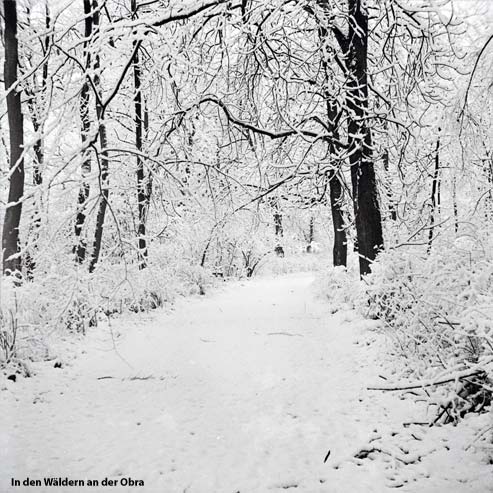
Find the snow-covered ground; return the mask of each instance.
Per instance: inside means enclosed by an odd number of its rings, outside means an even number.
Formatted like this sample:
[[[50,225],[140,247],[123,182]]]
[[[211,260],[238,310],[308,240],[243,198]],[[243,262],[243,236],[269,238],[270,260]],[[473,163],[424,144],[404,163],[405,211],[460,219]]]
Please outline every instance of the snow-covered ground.
[[[313,274],[296,274],[281,277],[231,283],[202,297],[181,300],[170,310],[113,320],[110,328],[94,330],[83,342],[84,351],[58,368],[47,362],[35,366],[36,377],[12,381],[0,380],[0,492],[79,491],[139,491],[153,493],[259,493],[290,491],[309,493],[380,493],[394,490],[424,493],[493,492],[493,467],[482,460],[482,452],[471,445],[475,434],[488,420],[472,416],[470,426],[429,428],[409,423],[425,419],[421,406],[390,392],[367,391],[366,387],[380,381],[383,342],[351,311],[330,315],[330,307],[312,292]],[[42,478],[51,476],[75,479],[131,478],[144,481],[145,486],[87,487],[11,487],[11,479]]]

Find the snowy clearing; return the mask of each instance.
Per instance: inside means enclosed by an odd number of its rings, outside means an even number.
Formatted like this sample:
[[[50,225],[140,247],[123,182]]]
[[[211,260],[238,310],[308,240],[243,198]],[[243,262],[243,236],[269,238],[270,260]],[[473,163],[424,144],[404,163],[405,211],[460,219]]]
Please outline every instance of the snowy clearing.
[[[0,425],[0,492],[104,491],[109,488],[65,487],[11,487],[11,479],[58,477],[76,479],[132,478],[146,482],[144,487],[117,486],[113,491],[140,491],[152,493],[257,493],[289,491],[308,493],[357,493],[394,491],[452,493],[493,491],[493,468],[481,462],[481,451],[469,445],[487,418],[474,416],[463,421],[460,433],[451,426],[431,428],[402,424],[426,419],[421,408],[411,400],[400,400],[395,393],[370,392],[365,387],[381,381],[378,376],[384,348],[381,341],[353,311],[330,315],[330,305],[314,296],[312,274],[294,274],[281,277],[231,283],[204,296],[179,300],[172,310],[114,320],[110,329],[93,331],[84,342],[84,353],[55,369],[52,361],[35,365],[36,378],[0,381],[2,418]]]

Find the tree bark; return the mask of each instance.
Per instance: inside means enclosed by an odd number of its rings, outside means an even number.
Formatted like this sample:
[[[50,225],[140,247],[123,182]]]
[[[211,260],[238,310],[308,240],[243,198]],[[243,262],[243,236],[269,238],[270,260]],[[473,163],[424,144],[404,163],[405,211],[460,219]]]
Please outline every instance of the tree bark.
[[[307,242],[306,252],[308,253],[312,253],[312,244],[314,240],[314,218],[312,214],[310,217],[309,224],[309,228]]]
[[[395,202],[394,197],[390,175],[390,165],[389,152],[387,147],[384,151],[382,156],[385,173],[385,181],[384,186],[385,192],[387,196],[389,215],[392,221],[397,221],[397,210]],[[388,125],[386,121],[384,125],[386,131],[388,132]],[[388,147],[388,140],[387,145]]]
[[[147,259],[148,255],[146,239],[146,221],[148,204],[147,191],[143,160],[139,153],[136,158],[137,164],[137,169],[136,173],[137,179],[137,192],[138,214],[137,232],[138,242],[138,265],[139,269],[144,269],[147,265]],[[143,148],[143,131],[144,123],[141,84],[141,69],[139,61],[139,54],[136,50],[133,62],[134,92],[135,130],[135,139],[137,152],[141,153]],[[132,0],[131,5],[132,11],[135,16],[137,6],[136,0]],[[136,43],[134,41],[134,48]]]
[[[348,135],[350,154],[351,176],[360,270],[361,277],[371,272],[371,265],[379,251],[383,249],[383,243],[382,222],[378,199],[376,179],[372,157],[372,139],[371,130],[368,125],[368,87],[367,64],[368,38],[368,16],[362,0],[348,0],[349,12],[346,58],[346,64],[348,79],[348,89],[346,102],[348,110]]]
[[[109,197],[109,185],[108,181],[109,167],[109,162],[107,148],[107,138],[105,125],[100,119],[101,112],[100,108],[97,108],[98,119],[99,123],[99,137],[101,149],[100,156],[98,160],[100,192],[99,206],[96,220],[95,233],[92,256],[89,266],[89,272],[93,272],[99,260],[101,249],[105,218]]]
[[[42,135],[40,135],[34,144],[35,162],[33,177],[33,185],[40,185],[43,183],[42,168],[44,161],[44,144]],[[51,40],[49,32],[51,21],[48,4],[45,5],[45,20],[46,34],[43,41],[43,55],[47,56]],[[46,97],[48,77],[48,59],[43,63],[42,70],[42,76],[41,89],[42,99],[41,104],[42,106],[46,105]],[[32,116],[32,121],[34,129],[37,135],[41,129],[43,133],[43,124],[39,120],[38,112],[33,107]]]
[[[22,199],[24,192],[24,181],[25,177],[23,153],[24,141],[23,118],[21,104],[21,95],[17,88],[13,88],[17,81],[18,57],[17,24],[17,5],[15,0],[3,0],[5,29],[4,34],[5,53],[4,72],[5,90],[9,91],[7,97],[7,109],[9,126],[10,148],[10,172],[8,202],[5,213],[2,238],[3,260],[3,273],[21,271],[21,261],[19,237],[19,230],[22,212]]]
[[[276,241],[276,245],[274,251],[279,257],[284,257],[284,250],[282,245],[283,233],[282,214],[280,210],[277,198],[272,198],[271,203],[274,209],[274,214],[273,214],[275,233]]]
[[[49,60],[46,58],[42,65],[42,71],[40,93],[40,100],[36,100],[37,87],[35,74],[33,74],[33,89],[24,89],[28,95],[28,106],[34,131],[36,135],[36,140],[33,146],[34,155],[33,166],[33,185],[38,189],[33,201],[34,210],[29,227],[28,242],[31,246],[24,254],[25,277],[31,281],[33,278],[33,274],[36,264],[35,257],[35,253],[38,247],[39,236],[42,223],[42,192],[40,189],[43,183],[44,147],[44,118],[43,111],[48,103],[47,95]],[[51,21],[49,12],[48,3],[45,4],[45,24],[46,32],[42,43],[43,47],[43,56],[47,57],[51,41],[50,29]]]
[[[324,95],[327,115],[327,126],[328,132],[332,135],[332,139],[328,141],[328,151],[331,167],[328,174],[329,182],[330,208],[332,216],[332,226],[334,230],[334,240],[332,250],[332,263],[335,268],[340,265],[347,266],[347,242],[346,231],[344,227],[344,213],[342,207],[342,200],[344,196],[341,180],[339,173],[340,163],[333,161],[337,154],[337,143],[339,140],[339,133],[337,126],[340,113],[333,96],[329,91],[329,73],[328,69],[329,61],[326,46],[328,35],[327,30],[325,26],[319,26],[319,36],[323,53],[322,63],[324,68],[325,82],[327,88]],[[322,4],[327,12],[327,5]]]
[[[458,206],[457,201],[456,180],[455,174],[453,178],[452,189],[453,208],[454,218],[454,230],[456,234],[458,233],[459,229]]]
[[[100,195],[98,212],[96,219],[95,233],[93,246],[93,250],[89,267],[89,272],[93,272],[100,256],[106,211],[109,198],[109,185],[108,181],[109,173],[109,162],[106,127],[103,118],[103,108],[100,100],[96,102],[96,113],[98,124],[98,133],[100,144],[100,155],[98,159]],[[93,0],[92,8],[93,10],[93,27],[99,29],[99,13],[97,0]],[[100,84],[100,80],[97,74],[100,65],[99,56],[97,53],[94,66],[96,73],[94,80],[95,86],[99,93]]]
[[[347,266],[347,237],[344,225],[344,213],[342,207],[342,202],[344,193],[340,176],[340,162],[334,162],[337,157],[339,134],[337,126],[341,111],[329,90],[330,79],[328,67],[332,61],[329,56],[328,43],[329,32],[326,26],[319,23],[318,30],[322,53],[322,63],[324,71],[326,90],[325,88],[324,94],[326,106],[327,124],[328,133],[333,136],[328,142],[328,155],[330,160],[331,168],[328,173],[330,201],[333,229],[334,233],[333,248],[333,266]],[[320,0],[319,4],[323,9],[328,18],[330,16],[330,7],[326,1]]]
[[[342,207],[342,203],[344,194],[340,176],[340,170],[338,164],[330,170],[329,175],[330,202],[334,235],[333,250],[333,266],[347,266],[347,237],[344,222],[344,215]],[[336,146],[335,142],[339,139],[339,134],[337,128],[337,109],[335,103],[329,95],[326,96],[327,106],[328,127],[333,136],[333,140],[329,142],[328,147],[329,155],[332,161],[336,151]]]
[[[332,170],[329,175],[330,184],[330,199],[332,218],[334,236],[333,249],[333,266],[347,266],[347,239],[342,208],[343,190],[338,171]]]
[[[81,175],[82,181],[78,195],[77,211],[75,225],[75,241],[74,250],[76,262],[81,263],[85,260],[87,247],[82,235],[84,226],[86,221],[86,214],[85,210],[87,201],[90,193],[90,185],[87,178],[90,175],[92,166],[91,159],[90,150],[86,149],[90,131],[90,126],[89,105],[90,101],[89,92],[89,83],[86,77],[82,87],[79,103],[81,123],[81,136],[82,146],[84,150],[83,161],[81,167]],[[86,71],[90,69],[91,61],[90,52],[88,48],[89,40],[92,34],[93,25],[91,11],[91,4],[90,0],[83,0],[84,4],[85,23],[84,34],[85,65]]]
[[[440,136],[437,139],[435,154],[435,164],[433,178],[432,182],[431,201],[431,207],[430,222],[428,242],[428,253],[430,253],[432,247],[433,239],[435,218],[435,214],[437,210],[440,206],[440,179],[439,175],[440,165]],[[438,130],[440,133],[440,128]]]

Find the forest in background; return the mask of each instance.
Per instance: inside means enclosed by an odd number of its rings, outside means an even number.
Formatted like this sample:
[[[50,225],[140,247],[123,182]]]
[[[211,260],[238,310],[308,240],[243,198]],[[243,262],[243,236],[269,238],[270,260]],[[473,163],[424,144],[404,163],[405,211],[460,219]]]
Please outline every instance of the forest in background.
[[[403,358],[406,376],[429,379],[441,374],[467,376],[460,402],[444,408],[442,419],[453,421],[469,410],[483,410],[491,398],[493,293],[492,10],[489,2],[466,0],[212,0],[206,1],[138,0],[2,1],[3,92],[0,102],[0,184],[2,212],[2,265],[0,327],[0,363],[9,364],[50,357],[49,338],[66,331],[80,333],[121,312],[156,309],[181,294],[202,293],[218,279],[253,276],[260,271],[284,272],[301,267],[313,269],[322,256],[336,268],[325,266],[320,280],[334,309],[345,303],[378,320],[392,341],[392,352]]]

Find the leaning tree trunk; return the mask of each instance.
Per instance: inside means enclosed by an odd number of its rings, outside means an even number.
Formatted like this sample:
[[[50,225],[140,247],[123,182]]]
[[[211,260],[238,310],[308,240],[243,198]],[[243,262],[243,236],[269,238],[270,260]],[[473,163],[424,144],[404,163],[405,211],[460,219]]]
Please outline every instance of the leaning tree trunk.
[[[379,251],[383,249],[383,243],[382,222],[378,199],[376,179],[372,157],[372,139],[371,130],[368,125],[368,87],[367,64],[368,36],[368,15],[362,0],[348,0],[349,14],[346,60],[346,66],[348,79],[347,105],[348,111],[348,135],[350,154],[351,176],[360,270],[362,276],[371,272],[371,265]]]
[[[83,230],[86,220],[86,206],[90,191],[90,186],[88,181],[88,177],[91,172],[91,158],[88,143],[90,131],[90,127],[89,104],[90,100],[89,93],[89,83],[86,77],[82,87],[79,101],[81,124],[81,137],[83,152],[83,159],[81,167],[81,176],[82,180],[79,191],[75,224],[75,241],[74,250],[76,262],[81,263],[85,260],[86,256],[87,245],[83,238]],[[88,43],[92,33],[92,25],[91,4],[90,0],[83,0],[84,4],[85,24],[84,34],[85,64],[86,71],[90,69],[91,61],[90,52],[88,48]]]
[[[23,120],[20,91],[14,86],[17,82],[18,56],[17,27],[17,6],[15,0],[4,0],[4,41],[5,49],[4,78],[5,88],[7,92],[7,109],[9,126],[10,148],[10,172],[8,202],[5,213],[2,238],[3,260],[3,273],[21,271],[21,262],[19,238],[19,229],[22,211],[22,199],[24,192],[24,168],[23,151],[24,143]]]

